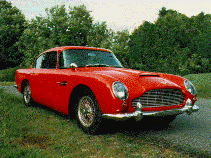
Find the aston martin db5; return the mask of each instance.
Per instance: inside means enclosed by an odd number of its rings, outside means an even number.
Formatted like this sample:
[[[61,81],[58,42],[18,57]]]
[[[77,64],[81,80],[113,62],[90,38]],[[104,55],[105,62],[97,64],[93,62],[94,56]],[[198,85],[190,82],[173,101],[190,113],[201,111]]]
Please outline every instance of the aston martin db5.
[[[103,118],[118,120],[122,120],[133,119],[138,121],[148,117],[162,117],[168,122],[172,121],[178,115],[184,113],[190,114],[199,110],[199,106],[195,105],[196,99],[196,90],[193,84],[188,80],[182,77],[174,75],[162,73],[148,72],[124,68],[114,54],[109,50],[100,48],[76,46],[63,46],[50,49],[40,54],[36,59],[30,69],[20,69],[16,71],[16,86],[23,95],[24,104],[28,106],[35,102],[49,107],[67,115],[75,116],[80,127],[86,132],[92,134],[96,133],[102,123]]]

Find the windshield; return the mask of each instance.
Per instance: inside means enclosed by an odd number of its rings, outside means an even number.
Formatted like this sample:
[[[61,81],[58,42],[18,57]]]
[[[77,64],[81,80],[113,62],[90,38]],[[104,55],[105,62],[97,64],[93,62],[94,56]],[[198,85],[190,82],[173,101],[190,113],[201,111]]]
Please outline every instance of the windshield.
[[[60,53],[60,63],[59,61],[60,68],[70,68],[71,66],[78,67],[103,67],[107,66],[116,67],[123,67],[114,54],[110,52],[93,50],[84,49],[80,50],[81,49],[72,50],[74,49],[68,49],[70,50],[66,50]]]

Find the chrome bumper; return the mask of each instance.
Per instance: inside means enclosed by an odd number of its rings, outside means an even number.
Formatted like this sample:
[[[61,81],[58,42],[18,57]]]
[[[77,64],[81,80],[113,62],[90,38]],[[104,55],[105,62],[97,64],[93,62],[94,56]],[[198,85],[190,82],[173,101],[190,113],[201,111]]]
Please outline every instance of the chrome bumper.
[[[142,112],[142,107],[140,103],[137,104],[137,108],[136,108],[135,112],[131,113],[115,114],[103,114],[102,116],[105,118],[117,120],[126,120],[130,118],[134,118],[138,121],[140,121],[143,117],[144,116],[161,116],[176,115],[181,114],[186,112],[186,113],[190,115],[191,113],[196,112],[200,109],[199,108],[197,105],[193,105],[191,100],[189,99],[188,98],[184,107],[180,109],[174,109],[163,111],[158,111]]]

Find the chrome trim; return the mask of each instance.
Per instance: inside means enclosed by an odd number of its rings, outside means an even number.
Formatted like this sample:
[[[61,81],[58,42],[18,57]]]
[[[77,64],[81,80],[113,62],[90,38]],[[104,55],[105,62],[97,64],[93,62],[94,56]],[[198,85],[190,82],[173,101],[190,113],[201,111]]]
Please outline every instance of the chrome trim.
[[[131,118],[135,118],[137,120],[141,120],[143,116],[143,113],[140,111],[136,111],[132,113],[117,114],[104,114],[102,115],[103,117],[104,118],[118,120],[126,120]]]
[[[180,105],[184,103],[185,101],[185,97],[183,93],[178,89],[154,89],[146,92],[141,96],[134,99],[133,98],[132,105],[135,108],[137,104],[137,102],[139,102],[143,105],[142,106],[146,108],[147,106],[148,108],[155,107],[164,107],[169,106]]]
[[[103,114],[102,116],[105,118],[117,120],[126,120],[130,118],[134,118],[138,121],[140,121],[143,117],[144,116],[161,116],[176,115],[181,114],[186,112],[189,115],[194,112],[196,112],[200,109],[199,108],[197,105],[193,105],[191,100],[189,98],[186,102],[186,104],[183,108],[179,109],[174,109],[163,111],[158,111],[142,112],[142,107],[140,103],[138,101],[137,106],[139,108],[136,108],[135,112],[131,113],[115,114]]]
[[[196,112],[200,109],[199,108],[197,105],[192,106],[194,107],[190,106],[186,106],[186,105],[181,109],[175,109],[163,111],[151,112],[144,112],[143,115],[146,116],[161,116],[176,115],[181,114],[185,112],[190,115],[191,113]]]
[[[17,89],[18,89],[18,87],[15,83],[14,87]]]

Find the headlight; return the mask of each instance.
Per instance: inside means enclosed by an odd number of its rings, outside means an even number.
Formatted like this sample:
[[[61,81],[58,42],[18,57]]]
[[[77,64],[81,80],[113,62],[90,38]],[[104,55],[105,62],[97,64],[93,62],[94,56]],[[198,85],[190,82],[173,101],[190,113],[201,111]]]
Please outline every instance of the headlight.
[[[114,82],[112,86],[113,90],[114,93],[117,98],[121,100],[125,100],[128,99],[128,90],[126,86],[122,83],[118,81],[117,81],[115,82]]]
[[[196,89],[192,83],[188,80],[184,80],[186,81],[184,83],[187,90],[190,94],[195,95],[196,95]]]

